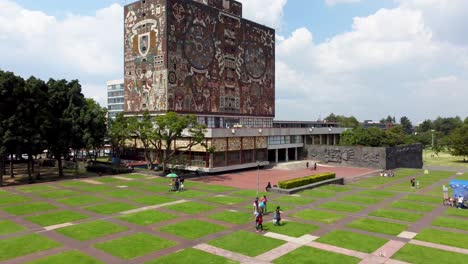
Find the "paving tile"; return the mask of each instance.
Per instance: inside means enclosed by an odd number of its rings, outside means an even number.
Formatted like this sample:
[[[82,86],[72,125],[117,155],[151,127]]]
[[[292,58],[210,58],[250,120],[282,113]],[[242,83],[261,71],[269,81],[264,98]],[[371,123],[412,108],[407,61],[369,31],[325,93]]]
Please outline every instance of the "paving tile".
[[[455,247],[437,244],[432,243],[423,241],[416,240],[412,240],[408,243],[412,244],[429,247],[433,248],[440,249],[457,253],[467,254],[468,256],[468,249],[459,248]]]
[[[205,244],[200,244],[193,247],[197,249],[213,254],[227,258],[233,260],[243,263],[258,263],[258,261],[250,257],[237,253],[226,250],[212,246]]]
[[[90,184],[98,185],[102,185],[103,183],[98,181],[87,179],[83,179],[85,180],[79,180],[82,182]]]
[[[65,223],[49,226],[44,227],[44,229],[48,231],[60,228],[74,225],[75,224],[71,223],[67,222],[69,223]]]
[[[120,214],[125,215],[139,212],[148,210],[160,208],[166,206],[178,204],[188,202],[188,200],[180,200],[176,201],[168,203],[155,205],[151,206],[147,206],[131,210],[122,212],[120,212]]]
[[[133,181],[134,179],[126,177],[117,176],[113,176],[113,178],[126,181]]]
[[[370,255],[365,253],[352,250],[338,247],[330,245],[320,243],[316,242],[312,242],[306,245],[309,246],[320,249],[333,252],[363,259],[367,258]]]
[[[277,258],[278,258],[302,246],[302,245],[296,243],[292,243],[291,242],[284,244],[270,251],[264,253],[254,258],[261,261],[270,262]]]
[[[399,237],[408,239],[412,239],[418,234],[414,232],[404,231],[400,233],[397,237]]]

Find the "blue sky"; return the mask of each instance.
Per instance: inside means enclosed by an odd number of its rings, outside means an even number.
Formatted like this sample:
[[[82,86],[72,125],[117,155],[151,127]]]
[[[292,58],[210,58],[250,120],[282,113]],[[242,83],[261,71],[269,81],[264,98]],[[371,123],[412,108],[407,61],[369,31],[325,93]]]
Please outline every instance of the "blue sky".
[[[466,11],[468,7],[468,1],[464,0],[240,0],[244,7],[244,17],[277,29],[276,50],[276,119],[309,120],[326,116],[330,113],[356,116],[359,120],[372,119],[377,120],[388,115],[399,117],[406,115],[415,123],[439,116],[468,116],[466,101],[468,97],[468,43]],[[54,78],[79,79],[85,96],[93,98],[105,106],[106,100],[105,81],[112,79],[121,79],[123,72],[123,6],[126,1],[98,0],[65,1],[60,0],[0,0],[0,69],[12,71],[26,77],[34,75],[43,79]]]

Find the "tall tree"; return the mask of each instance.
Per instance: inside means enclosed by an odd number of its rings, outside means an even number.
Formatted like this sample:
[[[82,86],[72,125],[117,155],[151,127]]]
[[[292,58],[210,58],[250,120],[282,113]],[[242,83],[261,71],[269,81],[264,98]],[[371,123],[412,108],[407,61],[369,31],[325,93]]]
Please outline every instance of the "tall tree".
[[[105,138],[107,134],[107,110],[99,105],[95,100],[91,99],[86,99],[86,107],[82,109],[80,119],[82,124],[83,134],[83,140],[87,150],[92,150],[96,154],[101,149],[104,144]],[[96,160],[97,155],[93,156]]]
[[[468,124],[465,124],[459,128],[455,129],[449,137],[449,148],[452,155],[457,156],[463,157],[463,159],[466,163],[466,158],[468,155]]]
[[[408,135],[412,133],[413,129],[412,123],[411,122],[408,117],[404,116],[400,118],[400,124],[402,127],[404,133]]]
[[[120,157],[122,151],[125,146],[125,142],[131,137],[131,131],[130,133],[128,118],[124,117],[123,113],[119,113],[114,120],[110,120],[109,124],[108,133],[109,138],[112,146],[112,156],[115,161],[119,161]]]
[[[144,151],[145,161],[146,159],[148,169],[152,169],[154,161],[153,152],[151,148],[151,141],[157,136],[155,132],[154,123],[153,125],[154,119],[150,115],[148,111],[145,111],[141,119],[134,117],[129,117],[129,129],[132,134],[138,139],[142,145]]]
[[[440,132],[445,136],[449,135],[449,134],[457,128],[461,127],[463,122],[462,122],[461,118],[457,116],[458,117],[453,117],[445,118],[439,117],[435,120],[433,121],[434,129],[439,132]]]
[[[434,129],[434,126],[432,121],[428,119],[426,119],[420,124],[416,127],[416,132],[421,133],[423,133],[431,130]]]

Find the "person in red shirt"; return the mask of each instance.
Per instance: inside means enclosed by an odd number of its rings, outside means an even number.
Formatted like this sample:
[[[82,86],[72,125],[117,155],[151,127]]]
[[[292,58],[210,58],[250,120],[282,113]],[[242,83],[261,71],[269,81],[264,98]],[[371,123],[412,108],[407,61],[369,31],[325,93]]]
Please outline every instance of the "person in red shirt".
[[[259,212],[256,217],[256,232],[264,231],[263,230],[263,224],[262,226],[263,220],[262,214],[263,213]]]

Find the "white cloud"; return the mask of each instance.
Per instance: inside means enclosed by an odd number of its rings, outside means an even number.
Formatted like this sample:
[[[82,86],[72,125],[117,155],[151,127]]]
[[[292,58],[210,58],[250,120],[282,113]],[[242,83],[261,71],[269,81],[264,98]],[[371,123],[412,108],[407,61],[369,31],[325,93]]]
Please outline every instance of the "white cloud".
[[[280,28],[283,16],[283,11],[286,4],[288,0],[239,0],[243,5],[243,17],[256,22],[276,29]]]
[[[362,0],[325,0],[325,3],[330,6],[334,6],[334,5],[346,3],[346,4],[351,3],[357,3],[361,1]]]
[[[468,45],[453,37],[457,33],[466,36],[460,29],[456,29],[450,24],[439,22],[453,19],[455,10],[467,10],[467,1],[441,1],[434,5],[426,4],[431,1],[414,0],[406,1],[401,0],[402,4],[392,9],[381,9],[369,16],[354,18],[351,30],[335,36],[321,43],[313,43],[313,33],[306,28],[299,28],[288,36],[283,36],[277,43],[277,118],[307,119],[326,116],[331,112],[347,115],[355,115],[361,119],[377,119],[389,115],[401,116],[405,115],[416,120],[427,118],[434,118],[440,115],[456,115],[467,116],[466,99],[468,95],[467,82]],[[442,10],[437,19],[428,15],[438,8]],[[293,103],[296,111],[286,105]],[[468,22],[461,21],[465,26]]]

